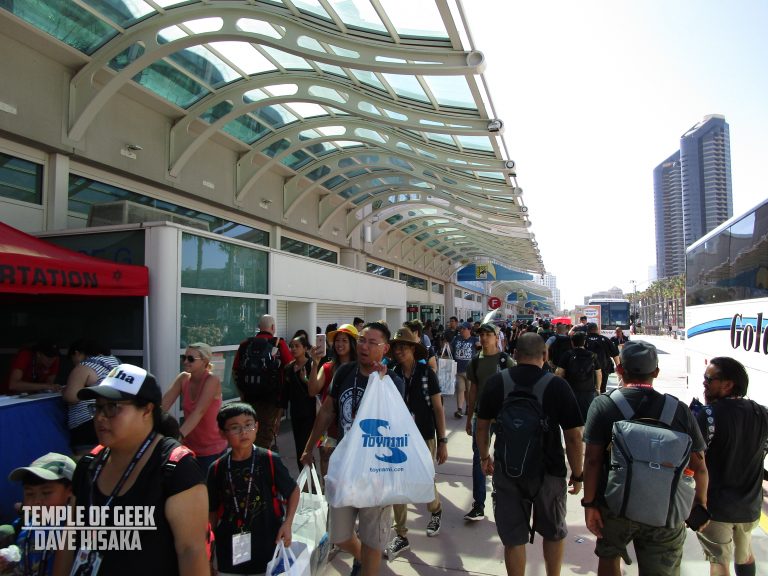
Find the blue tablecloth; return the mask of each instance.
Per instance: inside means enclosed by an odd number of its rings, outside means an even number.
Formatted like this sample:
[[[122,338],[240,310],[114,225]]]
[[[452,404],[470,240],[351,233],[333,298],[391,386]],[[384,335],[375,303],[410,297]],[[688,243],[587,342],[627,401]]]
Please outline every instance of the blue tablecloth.
[[[69,434],[66,422],[66,408],[60,394],[39,398],[24,398],[16,400],[1,397],[0,408],[0,524],[8,523],[15,517],[14,503],[21,501],[23,493],[21,483],[8,481],[8,474],[15,468],[28,465],[35,459],[49,452],[57,452],[70,455]]]

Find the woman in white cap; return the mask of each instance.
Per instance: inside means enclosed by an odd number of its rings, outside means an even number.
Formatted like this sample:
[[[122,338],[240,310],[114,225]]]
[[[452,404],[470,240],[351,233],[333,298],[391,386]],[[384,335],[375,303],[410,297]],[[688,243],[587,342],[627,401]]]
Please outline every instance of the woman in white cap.
[[[161,392],[154,376],[143,369],[129,364],[120,364],[98,386],[84,388],[77,394],[80,400],[95,400],[93,407],[95,427],[100,445],[78,462],[73,479],[74,506],[85,508],[86,531],[78,531],[80,549],[76,552],[65,550],[57,554],[54,574],[108,575],[113,576],[143,574],[208,576],[210,571],[206,549],[208,518],[207,492],[203,475],[190,450],[157,432],[161,417]],[[140,541],[141,551],[96,545],[96,549],[87,549],[85,538],[91,531],[106,528],[105,532],[145,527],[134,534]],[[145,510],[152,518],[127,517],[125,511]],[[100,514],[90,515],[90,507],[99,507]]]
[[[209,466],[226,450],[227,442],[219,432],[216,417],[222,403],[222,386],[219,377],[213,374],[211,361],[212,355],[211,347],[205,343],[198,342],[189,345],[181,358],[184,369],[176,378],[164,395],[162,401],[163,410],[168,411],[181,394],[184,421],[180,428],[180,441],[194,451],[198,462],[206,474]]]

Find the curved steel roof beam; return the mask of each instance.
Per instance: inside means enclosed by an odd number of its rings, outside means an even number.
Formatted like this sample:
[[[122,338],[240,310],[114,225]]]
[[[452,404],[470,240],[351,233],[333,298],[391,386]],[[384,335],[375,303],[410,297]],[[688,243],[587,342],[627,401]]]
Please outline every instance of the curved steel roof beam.
[[[461,75],[481,73],[485,65],[484,55],[479,51],[465,52],[442,49],[421,48],[413,45],[401,48],[388,43],[330,33],[310,26],[298,18],[254,5],[245,6],[241,3],[216,2],[216,17],[223,21],[220,30],[195,34],[163,43],[158,42],[158,33],[163,29],[197,19],[211,19],[211,8],[209,4],[192,4],[166,10],[132,26],[98,50],[91,61],[72,80],[70,86],[70,138],[76,141],[80,140],[93,119],[111,97],[137,73],[154,62],[182,49],[209,42],[224,41],[243,41],[272,47],[307,59],[332,65],[384,73],[422,75]],[[137,42],[144,47],[144,53],[119,72],[104,86],[98,89],[94,82],[95,75],[117,55]],[[242,30],[237,23],[242,19],[261,21],[274,31],[274,35]],[[324,44],[340,49],[332,54],[318,50],[314,46]]]
[[[414,202],[422,202],[433,208],[443,208],[438,204],[429,202],[427,197],[437,197],[453,204],[452,211],[464,212],[468,220],[477,220],[490,229],[482,231],[490,234],[499,233],[492,230],[495,223],[486,221],[488,217],[500,219],[505,215],[510,221],[516,219],[523,220],[519,212],[511,213],[508,206],[500,206],[496,208],[499,212],[488,209],[479,209],[473,206],[471,216],[468,208],[455,207],[455,198],[441,190],[417,188],[407,183],[401,184],[384,183],[380,185],[361,190],[348,198],[343,198],[337,193],[324,198],[320,202],[320,216],[319,229],[323,229],[327,223],[344,211],[348,210],[348,230],[349,228],[349,211],[355,212],[361,207],[389,197],[410,194],[419,194],[424,200],[414,200]],[[384,175],[377,176],[368,174],[349,181],[349,186],[383,177]],[[331,198],[342,201],[331,210],[327,210]],[[368,200],[359,204],[354,201],[368,195]],[[501,222],[499,227],[505,223]]]
[[[488,136],[488,119],[473,117],[463,117],[408,107],[398,102],[363,93],[353,85],[334,78],[324,77],[303,73],[278,74],[270,73],[235,82],[195,104],[171,129],[171,175],[177,175],[189,159],[204,143],[229,122],[258,109],[282,103],[307,102],[338,109],[376,126],[381,125],[412,130],[438,133]],[[208,110],[225,101],[232,105],[230,111],[204,127],[201,133],[194,133],[190,127]],[[287,85],[296,88],[292,94],[268,97],[260,100],[245,102],[243,97],[252,90],[279,87],[282,92]],[[401,115],[406,119],[392,118],[384,114],[374,113],[370,109],[380,109],[392,111]],[[262,149],[262,142],[269,146],[269,139],[262,139],[257,141]],[[268,138],[277,139],[278,132]],[[428,144],[422,142],[421,146],[429,148]],[[375,129],[368,123],[368,129]]]
[[[336,117],[326,116],[307,119],[285,125],[275,130],[268,138],[263,138],[257,141],[269,145],[282,139],[293,140],[303,131],[333,127],[370,130],[377,132],[384,137],[385,142],[373,141],[375,147],[398,154],[409,154],[409,150],[403,148],[400,144],[417,149],[418,160],[447,169],[446,168],[495,172],[513,173],[514,169],[507,168],[506,162],[495,157],[492,152],[468,149],[462,151],[446,149],[444,145],[429,143],[417,138],[411,133],[400,130],[398,126],[372,125],[368,120],[344,115]],[[345,129],[345,132],[335,136],[337,140],[364,140]],[[312,171],[302,167],[297,173]],[[452,175],[452,177],[467,177],[462,175]]]
[[[391,170],[398,169],[410,177],[430,178],[423,173],[431,172],[456,181],[458,185],[449,185],[439,178],[425,180],[438,186],[450,186],[459,193],[467,193],[477,197],[487,199],[491,196],[509,196],[509,203],[517,196],[515,187],[492,189],[487,189],[483,192],[466,188],[478,186],[478,181],[463,175],[458,175],[405,155],[405,151],[395,153],[379,148],[353,148],[324,156],[297,171],[297,175],[288,179],[284,187],[284,196],[285,216],[289,215],[291,211],[314,193],[323,194],[334,193],[331,189],[325,187],[324,183],[354,170],[376,168]],[[318,169],[319,165],[328,167],[329,171],[316,180],[308,179],[306,175]],[[374,163],[367,158],[364,163],[341,166],[342,162],[358,157],[379,157]],[[406,172],[406,166],[388,161],[392,157],[414,167],[413,172]],[[308,182],[307,186],[301,189],[301,185]]]

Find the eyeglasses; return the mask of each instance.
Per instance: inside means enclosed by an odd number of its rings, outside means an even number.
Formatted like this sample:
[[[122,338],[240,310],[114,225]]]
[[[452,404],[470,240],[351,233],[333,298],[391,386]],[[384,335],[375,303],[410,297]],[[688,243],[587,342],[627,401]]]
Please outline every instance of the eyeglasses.
[[[194,363],[195,361],[203,359],[200,357],[195,357],[191,355],[182,355],[181,358],[182,362]]]
[[[386,343],[384,342],[378,342],[371,340],[363,338],[359,338],[357,342],[358,346],[363,345],[374,346],[379,347],[377,346],[382,346]]]
[[[91,416],[95,417],[100,413],[104,415],[107,419],[113,419],[122,409],[122,407],[132,404],[131,402],[109,402],[101,404],[88,404],[88,410]]]
[[[710,377],[704,374],[703,379],[707,384],[711,384],[714,381],[722,381],[722,377]]]
[[[245,432],[251,432],[256,430],[257,424],[254,423],[243,426],[238,425],[229,427],[230,428],[225,429],[225,432],[230,435],[240,435]]]

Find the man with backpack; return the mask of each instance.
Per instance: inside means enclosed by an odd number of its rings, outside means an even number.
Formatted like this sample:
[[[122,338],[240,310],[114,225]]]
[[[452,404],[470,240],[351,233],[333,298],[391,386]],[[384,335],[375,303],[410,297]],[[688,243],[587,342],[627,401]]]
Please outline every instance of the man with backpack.
[[[599,557],[598,572],[599,576],[620,576],[622,558],[629,563],[627,544],[633,541],[640,574],[659,576],[679,576],[685,533],[685,520],[695,512],[706,512],[708,476],[703,454],[705,444],[696,422],[687,406],[672,396],[659,393],[653,389],[653,382],[659,373],[657,350],[652,344],[642,341],[630,341],[623,346],[617,370],[625,385],[609,395],[601,395],[592,402],[585,427],[584,496],[581,504],[585,509],[586,526],[597,538],[595,553]]]
[[[560,357],[566,352],[572,349],[571,339],[568,335],[568,325],[564,323],[557,323],[555,326],[555,332],[546,342],[548,356],[548,360],[551,371],[554,372],[560,366],[559,361]]]
[[[575,332],[571,338],[573,348],[562,355],[560,365],[554,373],[565,379],[571,387],[577,400],[582,417],[585,419],[590,405],[599,392],[601,373],[596,354],[585,348],[586,335],[582,332]]]
[[[463,518],[468,521],[478,521],[486,517],[484,513],[486,496],[486,478],[483,472],[475,436],[477,419],[476,412],[477,402],[489,377],[509,368],[515,364],[507,353],[498,351],[498,338],[499,328],[490,322],[481,325],[478,332],[482,348],[479,354],[470,361],[466,373],[470,384],[467,393],[467,410],[466,431],[472,438],[473,459],[472,464],[473,504],[472,508]]]
[[[599,327],[596,323],[588,323],[587,326],[585,348],[590,351],[596,354],[599,366],[601,370],[601,376],[599,392],[603,393],[606,391],[608,378],[610,374],[614,372],[614,365],[619,363],[619,351],[617,346],[607,337],[601,334]]]
[[[572,486],[571,495],[581,491],[582,473],[582,420],[576,400],[567,382],[551,373],[541,370],[546,358],[546,345],[537,333],[524,333],[518,338],[515,353],[516,366],[489,377],[479,399],[476,438],[484,473],[492,476],[495,494],[494,507],[497,530],[503,545],[507,574],[514,576],[522,576],[525,572],[526,555],[525,544],[533,541],[534,531],[543,537],[543,552],[548,575],[559,573],[567,530],[565,523],[567,485]],[[491,420],[496,420],[495,428],[496,438],[493,458],[489,452]],[[571,470],[571,479],[567,481],[566,454]],[[565,455],[561,439],[561,428],[565,441]],[[532,508],[534,512],[532,526],[530,522]]]
[[[764,459],[768,445],[768,409],[746,397],[749,381],[748,374],[741,363],[730,357],[711,358],[704,373],[704,395],[706,406],[698,405],[698,411],[694,407],[695,416],[707,444],[706,461],[709,477],[707,505],[712,521],[696,535],[710,565],[710,576],[729,575],[729,566],[733,561],[736,576],[756,576],[756,565],[751,543],[751,533],[759,524],[763,501],[762,486]]]
[[[282,388],[283,367],[293,360],[293,356],[284,340],[273,335],[275,331],[275,319],[269,315],[263,315],[259,321],[259,332],[254,336],[247,339],[240,344],[232,365],[232,377],[239,391],[241,400],[251,404],[257,413],[258,423],[257,445],[270,450],[275,444],[279,428],[279,420],[281,416],[281,410],[279,406],[279,392]]]

